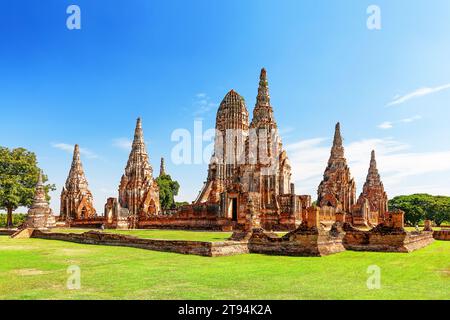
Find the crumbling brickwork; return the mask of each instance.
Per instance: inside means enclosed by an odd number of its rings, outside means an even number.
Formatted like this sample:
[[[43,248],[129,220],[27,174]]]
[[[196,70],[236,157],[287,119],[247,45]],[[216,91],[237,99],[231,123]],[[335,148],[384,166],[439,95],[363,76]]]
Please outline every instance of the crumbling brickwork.
[[[87,220],[96,217],[96,211],[93,205],[93,197],[91,192],[88,187],[88,183],[85,175],[80,157],[80,150],[78,145],[75,145],[72,164],[67,180],[61,194],[61,203],[59,221],[66,221],[69,225],[72,220]]]

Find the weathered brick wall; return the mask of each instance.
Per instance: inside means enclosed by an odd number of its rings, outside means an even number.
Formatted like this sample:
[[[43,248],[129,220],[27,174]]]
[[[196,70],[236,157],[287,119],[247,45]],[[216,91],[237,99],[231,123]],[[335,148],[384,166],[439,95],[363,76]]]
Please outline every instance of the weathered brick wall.
[[[342,244],[342,240],[343,234],[334,236],[331,232],[317,229],[318,228],[308,228],[304,229],[300,228],[280,238],[276,234],[267,233],[262,231],[254,232],[248,244],[249,250],[251,253],[255,253],[277,255],[300,256],[322,256],[340,252],[345,250]]]
[[[12,229],[0,229],[0,235],[10,236],[15,233],[16,230]]]
[[[138,222],[138,227],[142,229],[173,229],[196,230],[205,230],[228,231],[232,231],[232,223],[228,220],[223,218],[215,217],[206,217],[199,219],[194,219],[185,217],[169,216],[159,216],[151,218]]]
[[[433,238],[430,232],[412,233],[408,233],[404,231],[396,230],[381,232],[377,230],[366,231],[352,230],[347,230],[343,242],[344,245],[347,250],[364,251],[393,252],[410,252],[426,246],[433,242]]]
[[[244,253],[249,253],[245,243],[233,242],[220,242],[216,243],[196,241],[170,240],[164,240],[144,239],[125,235],[111,234],[96,232],[89,232],[82,234],[52,233],[42,232],[36,230],[31,237],[43,239],[66,241],[85,244],[100,245],[121,246],[138,248],[158,251],[205,256],[220,256]]]
[[[450,230],[443,230],[439,231],[434,231],[433,234],[433,238],[437,240],[448,241],[450,241]]]

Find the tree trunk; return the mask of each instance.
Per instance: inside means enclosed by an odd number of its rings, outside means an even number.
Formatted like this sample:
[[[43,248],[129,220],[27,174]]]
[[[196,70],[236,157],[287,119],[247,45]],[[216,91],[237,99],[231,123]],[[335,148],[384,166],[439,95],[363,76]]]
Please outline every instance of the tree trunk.
[[[13,212],[13,208],[9,207],[7,209],[7,218],[6,227],[8,228],[12,228],[13,226],[13,218],[12,214]]]

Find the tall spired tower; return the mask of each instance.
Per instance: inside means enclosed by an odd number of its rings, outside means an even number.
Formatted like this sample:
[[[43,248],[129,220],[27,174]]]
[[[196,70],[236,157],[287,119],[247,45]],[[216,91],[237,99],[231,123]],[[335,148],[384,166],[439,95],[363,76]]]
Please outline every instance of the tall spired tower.
[[[279,194],[286,194],[290,193],[291,165],[282,144],[270,99],[269,86],[266,69],[262,68],[260,74],[260,78],[255,107],[253,111],[253,118],[250,127],[250,132],[248,140],[248,163],[251,165],[256,165],[257,171],[260,171],[260,178],[256,177],[260,185],[259,191],[263,194],[263,203],[267,204],[271,203],[274,197]],[[256,184],[250,183],[254,186]]]
[[[139,117],[137,121],[132,149],[126,168],[119,187],[119,202],[121,207],[128,210],[131,215],[136,215],[140,218],[144,218],[149,215],[157,215],[160,211],[159,188],[153,177],[153,170],[149,162],[149,158],[145,145],[141,119]]]
[[[42,171],[40,171],[33,202],[28,212],[26,220],[23,227],[31,228],[44,229],[56,226],[55,225],[55,218],[46,198],[46,193],[45,188],[43,182]]]
[[[292,191],[290,182],[291,176],[291,167],[286,153],[283,149],[270,99],[269,88],[266,69],[262,69],[260,74],[258,92],[252,120],[249,125],[249,116],[244,99],[236,92],[232,90],[225,96],[217,112],[215,149],[208,171],[208,178],[195,203],[220,204],[221,212],[224,216],[240,222],[245,220],[245,209],[250,201],[259,213],[277,214],[281,212],[281,206],[288,207]],[[298,206],[295,202],[292,206],[294,212]],[[285,195],[281,204],[280,195]]]
[[[388,210],[388,198],[386,193],[377,168],[377,164],[375,156],[375,152],[374,149],[371,153],[370,165],[367,176],[362,192],[359,197],[357,203],[359,209],[354,215],[354,220],[361,220],[361,224],[367,224],[368,220],[373,220],[376,222],[383,220],[385,215]],[[376,213],[377,216],[372,218],[372,219],[368,216],[369,212],[365,212],[363,209],[367,202],[370,213]]]
[[[88,219],[96,216],[96,211],[93,205],[93,197],[91,192],[88,187],[88,183],[85,175],[80,157],[80,150],[78,145],[75,145],[74,150],[73,159],[70,171],[64,187],[63,188],[61,195],[60,220],[77,219]]]
[[[222,101],[217,112],[216,121],[216,131],[214,153],[208,168],[208,176],[204,186],[196,199],[195,203],[203,203],[207,202],[216,204],[220,202],[220,195],[229,187],[233,184],[238,177],[238,172],[239,166],[245,162],[245,142],[248,135],[249,125],[249,115],[244,98],[235,91],[231,90],[226,95]]]
[[[349,167],[344,156],[344,151],[343,142],[340,129],[340,123],[336,123],[335,132],[331,153],[326,170],[325,170],[323,179],[318,188],[318,206],[329,206],[342,209],[344,212],[351,213],[352,207],[356,201],[356,188],[354,179],[351,176]]]

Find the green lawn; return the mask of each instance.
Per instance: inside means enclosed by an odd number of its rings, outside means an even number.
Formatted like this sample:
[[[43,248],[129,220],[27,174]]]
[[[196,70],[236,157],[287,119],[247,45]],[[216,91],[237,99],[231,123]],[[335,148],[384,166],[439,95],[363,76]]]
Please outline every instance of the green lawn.
[[[409,254],[391,253],[346,252],[326,257],[316,258],[267,256],[254,254],[213,258],[156,252],[131,248],[84,245],[66,242],[35,239],[12,239],[0,235],[0,299],[450,299],[450,242],[437,241],[430,246]],[[78,265],[81,269],[81,290],[66,290],[67,267],[71,265]],[[366,271],[369,265],[378,265],[381,269],[381,290],[368,290],[366,284],[368,276]]]
[[[224,241],[231,237],[232,233],[230,232],[208,232],[194,231],[172,230],[154,230],[150,229],[144,230],[123,230],[107,229],[102,232],[109,233],[113,233],[129,235],[138,237],[143,238],[152,239],[175,240],[182,240],[205,241],[211,242]],[[73,233],[82,233],[87,232],[91,229],[60,229],[52,229],[52,232]],[[101,231],[97,229],[93,229],[91,230]]]

